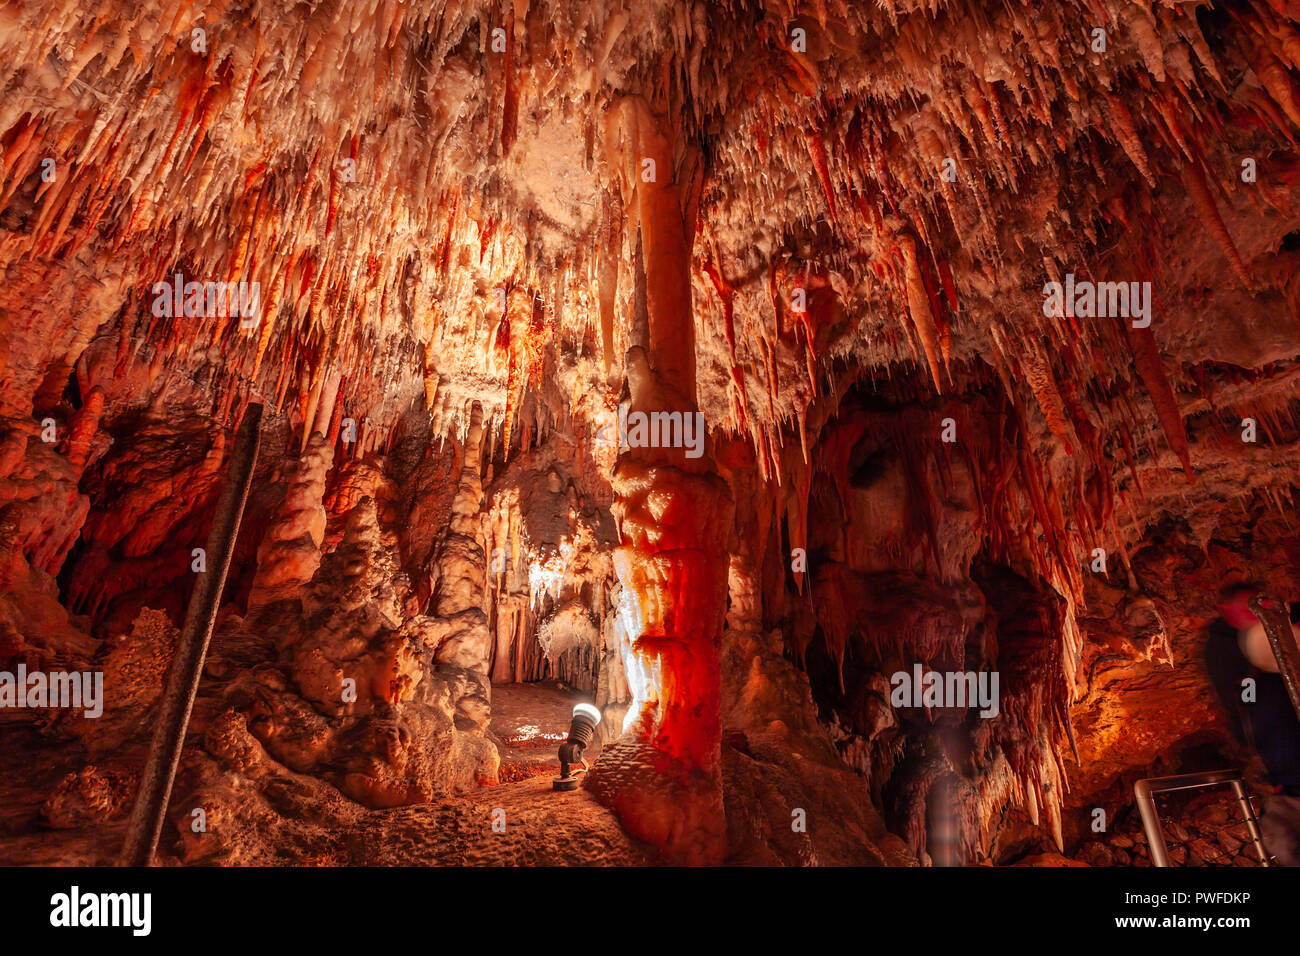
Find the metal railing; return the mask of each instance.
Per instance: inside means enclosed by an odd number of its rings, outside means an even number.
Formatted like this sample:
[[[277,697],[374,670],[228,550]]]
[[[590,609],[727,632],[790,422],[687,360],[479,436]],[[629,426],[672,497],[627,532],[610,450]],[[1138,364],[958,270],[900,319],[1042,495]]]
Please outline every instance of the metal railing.
[[[1226,770],[1210,772],[1141,779],[1134,786],[1135,796],[1148,840],[1152,864],[1156,867],[1167,867],[1171,866],[1155,799],[1157,794],[1222,785],[1231,787],[1243,812],[1245,822],[1262,866],[1272,866],[1265,848],[1258,822],[1243,776],[1238,771]]]

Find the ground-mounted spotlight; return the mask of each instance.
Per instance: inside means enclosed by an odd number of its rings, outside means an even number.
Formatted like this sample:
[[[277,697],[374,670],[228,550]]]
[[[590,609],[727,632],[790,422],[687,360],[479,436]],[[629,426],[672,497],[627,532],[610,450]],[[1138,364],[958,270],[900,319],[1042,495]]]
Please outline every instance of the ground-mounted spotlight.
[[[561,791],[575,790],[580,782],[578,774],[588,769],[588,765],[583,753],[594,737],[595,730],[601,719],[600,711],[590,704],[580,703],[574,706],[571,725],[568,738],[559,748],[559,757],[561,768],[561,776],[553,781],[553,789]],[[581,762],[581,770],[574,771],[573,765]]]

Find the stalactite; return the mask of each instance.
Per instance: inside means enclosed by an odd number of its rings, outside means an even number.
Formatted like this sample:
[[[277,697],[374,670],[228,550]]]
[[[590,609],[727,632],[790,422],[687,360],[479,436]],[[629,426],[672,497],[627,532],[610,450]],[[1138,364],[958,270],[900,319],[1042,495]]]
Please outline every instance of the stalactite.
[[[1134,365],[1150,396],[1169,444],[1181,462],[1189,480],[1194,480],[1188,441],[1182,415],[1164,369],[1164,365],[1153,335],[1149,328],[1133,328],[1126,322],[1124,328],[1133,357]]]
[[[903,254],[906,272],[907,305],[912,318],[913,325],[922,344],[931,375],[937,391],[943,394],[943,386],[939,366],[938,326],[918,263],[915,242],[910,236],[900,234],[898,241]]]

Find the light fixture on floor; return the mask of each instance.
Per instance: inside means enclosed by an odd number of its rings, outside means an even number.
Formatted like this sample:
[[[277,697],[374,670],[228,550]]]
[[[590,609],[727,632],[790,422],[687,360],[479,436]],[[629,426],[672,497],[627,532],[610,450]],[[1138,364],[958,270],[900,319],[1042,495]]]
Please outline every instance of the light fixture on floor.
[[[561,768],[561,776],[553,781],[553,789],[561,791],[569,791],[577,789],[579,782],[578,774],[589,768],[583,755],[584,751],[594,738],[595,730],[601,719],[600,711],[590,704],[580,703],[574,706],[570,730],[567,740],[559,747],[559,757]],[[572,764],[581,763],[583,768],[579,771],[574,771]]]

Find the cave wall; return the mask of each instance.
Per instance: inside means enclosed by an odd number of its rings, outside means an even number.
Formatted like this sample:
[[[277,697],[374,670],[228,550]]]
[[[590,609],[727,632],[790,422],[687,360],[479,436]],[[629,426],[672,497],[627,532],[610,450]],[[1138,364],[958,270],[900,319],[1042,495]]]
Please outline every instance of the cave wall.
[[[177,790],[248,826],[197,839],[174,807],[179,858],[246,861],[239,839],[292,840],[294,813],[418,804],[495,781],[492,685],[552,678],[595,699],[609,751],[596,788],[635,834],[686,862],[1004,862],[1030,851],[1081,852],[1088,808],[1123,803],[1135,774],[1241,760],[1198,672],[1199,640],[1223,581],[1249,578],[1294,595],[1297,358],[1300,354],[1300,14],[1294,2],[832,3],[376,3],[361,11],[325,3],[50,5],[21,0],[0,13],[0,666],[101,668],[116,677],[104,724],[0,713],[12,757],[32,764],[12,827],[78,827],[123,815],[237,426],[250,401],[267,405],[260,458]],[[894,707],[888,679],[914,667],[999,673],[1003,692],[997,717]],[[1044,306],[1046,287],[1066,279],[1151,283],[1149,321]],[[700,457],[620,443],[619,410],[700,412],[709,436]],[[258,283],[260,309],[250,320],[156,291],[181,281]],[[823,822],[802,835],[788,821],[796,808]]]

